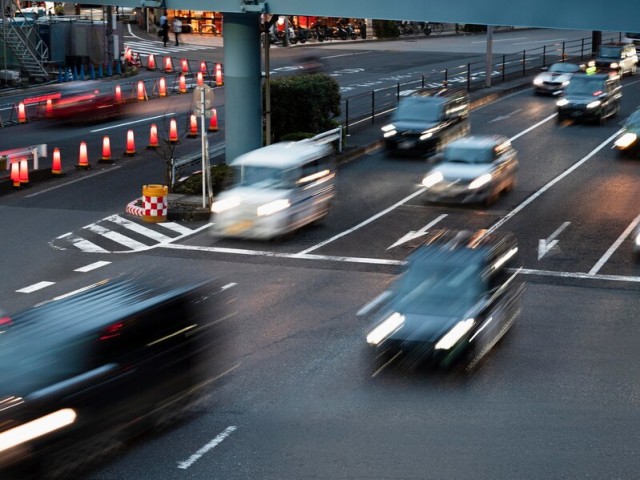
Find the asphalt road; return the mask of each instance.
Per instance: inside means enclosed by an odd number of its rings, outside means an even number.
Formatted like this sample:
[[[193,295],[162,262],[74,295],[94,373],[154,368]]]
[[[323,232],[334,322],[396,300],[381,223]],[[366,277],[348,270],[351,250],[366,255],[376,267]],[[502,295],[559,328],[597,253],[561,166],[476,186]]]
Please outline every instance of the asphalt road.
[[[3,247],[0,258],[3,280],[0,297],[10,312],[122,273],[138,271],[152,265],[170,272],[205,272],[235,284],[236,339],[228,358],[228,373],[215,382],[211,396],[196,414],[168,431],[137,438],[118,456],[86,475],[92,479],[420,478],[536,479],[635,478],[639,466],[637,441],[639,391],[637,310],[640,265],[632,261],[630,240],[622,234],[639,214],[638,161],[616,159],[610,140],[640,100],[639,81],[633,77],[623,80],[622,114],[603,126],[556,124],[553,99],[520,92],[472,112],[473,133],[499,133],[511,138],[521,161],[518,188],[489,208],[428,205],[421,200],[419,182],[428,166],[421,160],[388,159],[377,151],[339,169],[338,195],[334,210],[322,225],[306,229],[284,242],[213,241],[207,234],[205,222],[181,225],[192,232],[183,236],[156,225],[153,230],[176,238],[169,242],[151,241],[112,220],[147,175],[159,175],[158,163],[143,157],[91,172],[92,177],[48,191],[25,191],[0,197]],[[523,312],[513,330],[501,341],[472,376],[460,376],[427,371],[410,374],[389,369],[375,375],[363,341],[370,318],[357,313],[392,282],[412,242],[394,243],[439,218],[438,227],[507,229],[517,234],[527,287]],[[129,248],[101,234],[106,225],[149,248]],[[91,241],[112,253],[84,253],[66,234]],[[21,290],[45,281],[52,284],[28,293]]]

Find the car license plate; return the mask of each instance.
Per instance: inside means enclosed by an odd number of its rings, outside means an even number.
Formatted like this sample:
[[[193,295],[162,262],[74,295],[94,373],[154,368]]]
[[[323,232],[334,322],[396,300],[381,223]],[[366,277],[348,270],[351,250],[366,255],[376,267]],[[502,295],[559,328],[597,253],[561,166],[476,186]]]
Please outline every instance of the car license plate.
[[[398,146],[401,149],[408,149],[413,148],[416,144],[417,143],[413,140],[405,140],[401,142],[400,142]]]
[[[249,220],[242,220],[244,221],[237,222],[229,227],[225,228],[225,233],[229,235],[235,235],[243,232],[249,229],[253,226],[253,221]]]

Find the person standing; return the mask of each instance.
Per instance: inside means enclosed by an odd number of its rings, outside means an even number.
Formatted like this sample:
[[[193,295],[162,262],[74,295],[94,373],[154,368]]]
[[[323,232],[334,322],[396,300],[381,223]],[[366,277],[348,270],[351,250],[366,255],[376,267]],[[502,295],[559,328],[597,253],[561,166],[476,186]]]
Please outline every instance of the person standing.
[[[168,21],[167,12],[168,11],[164,10],[160,18],[159,23],[162,40],[163,40],[164,47],[166,47],[169,40],[169,28]]]
[[[179,46],[179,36],[182,30],[182,23],[180,19],[176,17],[175,17],[173,21],[173,25],[172,25],[175,38],[175,46]]]

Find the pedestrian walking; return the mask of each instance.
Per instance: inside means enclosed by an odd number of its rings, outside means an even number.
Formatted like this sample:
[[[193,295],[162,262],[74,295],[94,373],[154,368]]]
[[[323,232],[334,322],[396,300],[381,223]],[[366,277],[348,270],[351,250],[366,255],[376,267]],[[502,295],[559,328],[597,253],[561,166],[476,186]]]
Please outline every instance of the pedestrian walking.
[[[181,34],[182,28],[182,23],[180,19],[176,17],[173,21],[173,25],[172,25],[175,38],[175,46],[179,46],[179,35]]]
[[[160,31],[160,35],[163,41],[164,47],[166,47],[169,40],[169,27],[167,13],[165,9],[160,18],[159,23]]]

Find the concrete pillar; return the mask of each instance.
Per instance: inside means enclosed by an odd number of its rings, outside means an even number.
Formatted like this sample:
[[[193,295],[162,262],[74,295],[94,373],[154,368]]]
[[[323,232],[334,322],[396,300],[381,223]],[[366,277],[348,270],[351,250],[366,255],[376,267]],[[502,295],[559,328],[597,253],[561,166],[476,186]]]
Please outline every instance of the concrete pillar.
[[[260,13],[224,13],[224,73],[225,95],[225,127],[226,161],[230,162],[238,156],[252,150],[262,147],[262,114],[260,38]]]

